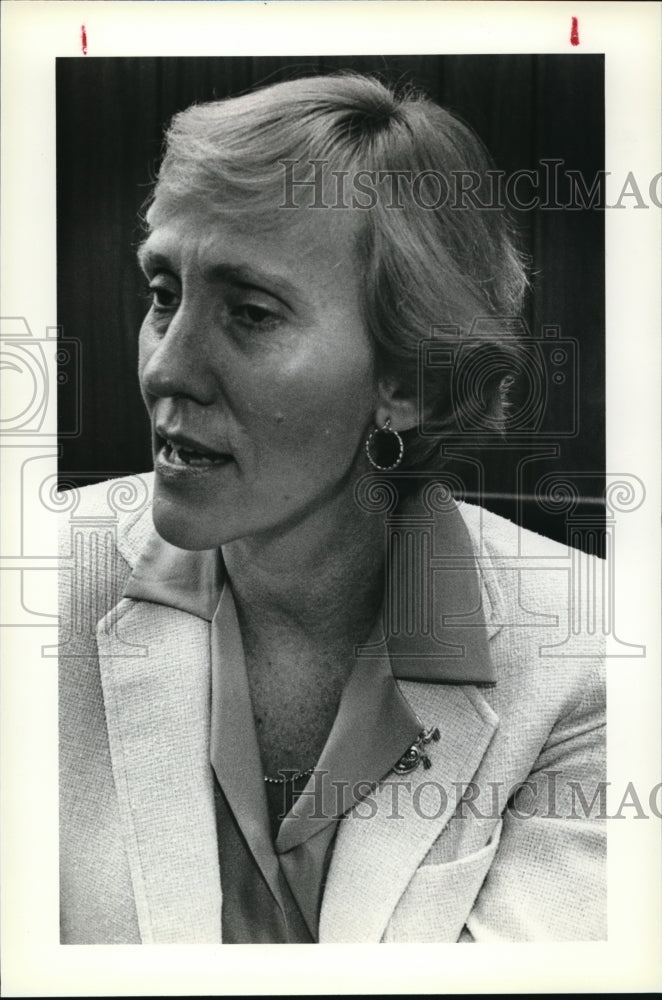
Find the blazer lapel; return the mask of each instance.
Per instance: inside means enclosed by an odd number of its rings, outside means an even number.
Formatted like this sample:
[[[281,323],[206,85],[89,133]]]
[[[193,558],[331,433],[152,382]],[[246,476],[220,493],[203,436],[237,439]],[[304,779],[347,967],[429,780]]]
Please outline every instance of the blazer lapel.
[[[181,554],[174,550],[164,562],[159,541],[159,593],[168,595],[168,603],[160,604],[152,591],[151,548],[156,544],[148,513],[131,528],[134,534],[118,539],[119,550],[135,568],[124,598],[98,625],[97,642],[113,772],[143,943],[214,942],[221,941],[221,895],[213,795],[213,777],[209,756],[211,668],[209,621],[221,582],[212,578],[217,563],[203,553],[191,571],[195,581],[207,580],[210,604],[205,611],[198,594],[189,599],[179,584],[182,578]],[[320,941],[379,942],[408,883],[456,809],[456,788],[472,780],[499,720],[473,684],[428,683],[422,678],[397,682],[424,727],[439,727],[441,739],[427,746],[432,768],[387,776],[368,801],[359,802],[340,824],[324,893],[319,927]]]
[[[475,687],[427,684],[405,681],[400,683],[401,690],[425,726],[440,728],[440,741],[427,744],[431,769],[421,767],[405,775],[392,773],[381,783],[369,802],[359,803],[340,824],[325,891],[320,920],[320,942],[379,942],[399,900],[423,859],[448,822],[457,805],[457,788],[471,781],[489,745],[498,723],[498,717]]]
[[[220,942],[221,929],[221,898],[211,771],[209,760],[210,680],[209,622],[171,607],[124,598],[98,625],[97,638],[112,765],[143,943]]]

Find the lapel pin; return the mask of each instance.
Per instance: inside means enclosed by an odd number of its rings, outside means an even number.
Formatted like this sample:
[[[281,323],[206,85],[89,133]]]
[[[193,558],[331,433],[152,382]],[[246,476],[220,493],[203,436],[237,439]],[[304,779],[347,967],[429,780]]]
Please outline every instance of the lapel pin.
[[[424,769],[429,769],[432,765],[429,757],[425,751],[425,746],[433,741],[438,742],[440,738],[440,733],[437,727],[427,729],[423,729],[415,741],[405,752],[394,766],[394,770],[398,773],[403,774],[408,773],[416,769],[422,761]]]

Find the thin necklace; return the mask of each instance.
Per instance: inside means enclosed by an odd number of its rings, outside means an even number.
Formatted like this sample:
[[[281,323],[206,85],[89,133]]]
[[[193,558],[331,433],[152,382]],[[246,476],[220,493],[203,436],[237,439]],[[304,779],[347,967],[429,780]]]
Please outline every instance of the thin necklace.
[[[393,768],[397,773],[407,773],[415,769],[422,762],[425,770],[432,766],[425,749],[430,742],[437,742],[441,739],[438,727],[422,728],[419,734],[414,742],[395,764]],[[304,771],[296,771],[290,774],[288,769],[282,769],[279,773],[279,777],[264,776],[264,782],[271,784],[283,785],[311,775],[315,769],[315,765]],[[420,723],[420,719],[416,720]]]
[[[279,773],[281,777],[273,777],[264,775],[264,782],[271,784],[285,784],[289,782],[294,782],[300,778],[308,776],[314,772],[314,766],[304,771],[297,771],[292,774],[285,773],[287,769],[282,769]]]

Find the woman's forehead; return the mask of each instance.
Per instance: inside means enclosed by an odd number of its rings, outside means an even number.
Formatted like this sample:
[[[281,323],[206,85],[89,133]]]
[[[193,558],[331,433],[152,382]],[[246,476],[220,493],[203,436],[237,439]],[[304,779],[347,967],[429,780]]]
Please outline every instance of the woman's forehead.
[[[152,232],[139,250],[140,262],[148,276],[160,271],[170,271],[193,288],[209,291],[230,285],[258,287],[274,295],[304,317],[328,309],[337,309],[342,302],[346,310],[358,310],[363,299],[363,270],[357,263],[355,229],[358,222],[353,215],[341,215],[329,212],[297,212],[296,217],[289,215],[280,223],[281,215],[269,220],[259,219],[251,226],[252,216],[227,214],[202,213],[187,206],[185,210],[154,215]]]
[[[187,244],[194,244],[199,249],[203,242],[212,254],[216,245],[225,246],[231,241],[249,246],[252,242],[262,247],[275,247],[285,256],[292,252],[333,256],[341,247],[346,257],[352,257],[363,215],[355,209],[336,211],[327,208],[313,209],[302,207],[258,211],[229,204],[219,204],[198,195],[176,195],[157,195],[146,216],[150,232],[143,246],[151,247],[166,241],[181,245],[183,251]]]

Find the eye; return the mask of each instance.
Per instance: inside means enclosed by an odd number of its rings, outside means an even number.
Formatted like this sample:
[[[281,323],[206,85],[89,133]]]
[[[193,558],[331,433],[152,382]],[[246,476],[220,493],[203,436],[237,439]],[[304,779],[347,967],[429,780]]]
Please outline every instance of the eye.
[[[238,323],[245,327],[265,329],[270,328],[277,324],[281,318],[277,312],[264,306],[252,302],[236,303],[231,308],[231,315]]]
[[[268,320],[274,318],[274,314],[262,307],[254,304],[247,303],[243,305],[238,306],[233,309],[234,314],[237,318],[249,321],[251,323],[259,325]]]
[[[171,311],[176,310],[179,304],[180,296],[178,284],[174,279],[166,275],[161,274],[154,277],[149,285],[149,295],[152,306],[156,311]]]

